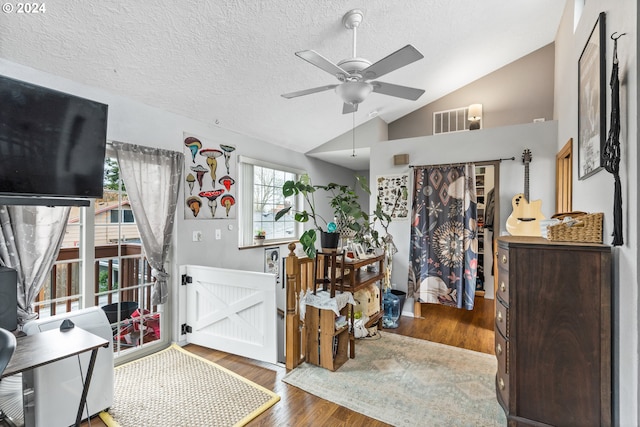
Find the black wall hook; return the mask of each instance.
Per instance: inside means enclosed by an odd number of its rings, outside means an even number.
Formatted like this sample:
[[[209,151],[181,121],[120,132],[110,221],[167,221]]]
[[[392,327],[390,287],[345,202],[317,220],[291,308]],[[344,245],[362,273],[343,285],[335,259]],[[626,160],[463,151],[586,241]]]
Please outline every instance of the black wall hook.
[[[616,32],[615,32],[611,34],[610,38],[615,41],[621,37],[625,35],[627,34],[625,33],[620,34],[616,37],[614,36],[618,33]]]

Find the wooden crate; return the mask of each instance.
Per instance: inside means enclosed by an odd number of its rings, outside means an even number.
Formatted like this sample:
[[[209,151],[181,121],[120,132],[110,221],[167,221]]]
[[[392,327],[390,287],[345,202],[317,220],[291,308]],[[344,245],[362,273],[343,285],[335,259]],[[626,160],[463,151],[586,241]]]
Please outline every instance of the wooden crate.
[[[347,325],[336,330],[335,325],[336,314],[331,310],[321,309],[311,306],[306,306],[305,323],[307,334],[307,341],[306,362],[334,371],[347,361],[348,357],[349,329]],[[341,314],[348,318],[349,303],[341,310]]]

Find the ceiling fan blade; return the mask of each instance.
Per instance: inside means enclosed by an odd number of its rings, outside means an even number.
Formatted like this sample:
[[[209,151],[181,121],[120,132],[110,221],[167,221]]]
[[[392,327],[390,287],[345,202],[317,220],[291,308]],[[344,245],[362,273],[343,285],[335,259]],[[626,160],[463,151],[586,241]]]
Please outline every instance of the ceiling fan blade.
[[[312,50],[305,50],[294,53],[295,55],[340,79],[340,76],[346,77],[350,74],[343,69],[316,52]]]
[[[368,80],[371,79],[378,78],[390,72],[405,66],[418,60],[424,57],[418,50],[411,45],[407,45],[393,53],[364,69],[362,72],[363,77]]]
[[[288,99],[320,92],[332,89],[339,85],[335,84],[333,85],[328,85],[309,89],[283,94],[281,96]]]
[[[373,92],[375,92],[387,95],[406,99],[416,101],[425,91],[425,90],[409,87],[387,83],[377,81],[371,82],[373,88]]]
[[[347,114],[355,112],[358,110],[358,104],[354,104],[344,103],[343,105],[343,109],[342,113],[345,114]]]

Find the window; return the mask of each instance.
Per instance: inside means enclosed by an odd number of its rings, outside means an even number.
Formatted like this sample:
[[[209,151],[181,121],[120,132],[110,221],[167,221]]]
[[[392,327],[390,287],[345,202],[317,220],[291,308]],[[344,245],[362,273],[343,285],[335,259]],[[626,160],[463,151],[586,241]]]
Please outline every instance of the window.
[[[445,133],[464,131],[468,130],[468,106],[455,109],[435,112],[433,114],[433,134],[435,135]]]
[[[124,209],[112,209],[110,212],[111,223],[120,223],[118,222],[127,223],[134,223],[133,212],[129,209],[122,208]]]
[[[152,271],[145,257],[139,234],[127,195],[121,180],[115,159],[107,158],[105,162],[105,184],[103,197],[93,201],[90,207],[72,207],[60,253],[55,264],[36,301],[34,307],[40,318],[77,310],[84,307],[96,306],[103,307],[112,326],[115,356],[121,356],[146,346],[158,344],[161,340],[161,321],[157,306],[151,304]]]
[[[301,231],[300,224],[295,221],[292,211],[279,220],[275,220],[276,213],[287,206],[292,206],[295,211],[300,202],[294,198],[284,198],[281,188],[286,180],[296,180],[304,171],[240,156],[239,159],[241,172],[243,177],[240,197],[241,203],[240,210],[241,214],[240,246],[253,246],[253,237],[260,231],[265,231],[265,242],[297,239]]]

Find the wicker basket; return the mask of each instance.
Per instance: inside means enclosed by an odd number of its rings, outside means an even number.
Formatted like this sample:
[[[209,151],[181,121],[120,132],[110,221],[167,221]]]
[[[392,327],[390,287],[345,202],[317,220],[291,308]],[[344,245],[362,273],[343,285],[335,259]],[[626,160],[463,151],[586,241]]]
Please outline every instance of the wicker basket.
[[[548,231],[547,238],[552,241],[588,242],[591,243],[602,243],[602,235],[603,213],[594,213],[590,214],[583,212],[569,212],[554,215],[553,217],[562,220],[567,216],[578,221],[572,225],[568,225],[563,223],[555,225],[548,226]]]

